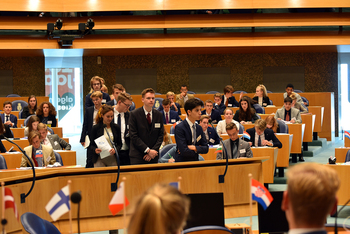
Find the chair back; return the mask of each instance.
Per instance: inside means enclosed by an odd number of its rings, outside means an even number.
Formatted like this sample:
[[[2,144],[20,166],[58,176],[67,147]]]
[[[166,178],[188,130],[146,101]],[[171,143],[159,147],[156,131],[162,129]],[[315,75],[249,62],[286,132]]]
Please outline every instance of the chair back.
[[[240,123],[239,124],[239,134],[243,134],[243,133],[245,130],[244,126]]]
[[[132,111],[136,109],[135,103],[133,101],[130,107],[129,106],[129,111]]]
[[[303,91],[295,89],[294,88],[294,92],[297,93],[303,93]]]
[[[256,113],[265,114],[265,110],[262,106],[258,104],[254,104],[253,106],[256,111]]]
[[[58,162],[62,165],[60,166],[63,166],[63,163],[62,158],[60,154],[58,152],[54,151],[54,155],[55,155],[56,162]]]
[[[26,232],[30,233],[31,234],[60,234],[60,231],[51,223],[41,218],[35,214],[30,212],[26,212],[20,217],[22,225]]]
[[[161,93],[157,93],[156,91],[155,95],[163,95]]]
[[[277,120],[280,130],[280,133],[287,133],[288,135],[289,131],[288,125],[281,120]]]
[[[174,126],[171,126],[170,130],[170,134],[175,134],[175,130]]]
[[[196,94],[196,93],[192,91],[189,91],[186,93],[191,94]]]
[[[214,94],[219,93],[221,92],[215,91],[209,91],[205,93],[208,94]]]
[[[22,111],[25,106],[28,106],[28,103],[22,100],[15,100],[17,101],[13,101],[12,104],[12,111]]]
[[[304,103],[307,103],[306,106],[309,106],[309,102],[308,99],[302,96],[301,97]],[[305,105],[305,104],[304,105]]]
[[[16,94],[10,94],[5,97],[22,97],[20,95]]]
[[[3,155],[0,155],[0,169],[8,169],[7,166],[6,160],[5,159]]]
[[[24,121],[23,125],[24,127],[28,125],[27,124],[29,120],[32,115],[31,115],[27,117]]]
[[[154,103],[153,108],[159,110],[157,109],[161,106],[164,99],[162,98],[155,98],[155,102]]]
[[[48,127],[47,126],[47,130],[52,134],[54,134],[54,130],[52,128]]]
[[[194,234],[199,233],[197,234],[203,233],[203,234],[207,233],[216,234],[225,234],[232,233],[230,230],[225,227],[210,225],[205,225],[207,226],[202,226],[194,227],[184,230],[183,233],[185,234],[189,233]]]
[[[248,93],[246,91],[238,90],[236,91],[234,91],[233,94],[240,94],[242,91],[245,95],[246,94]]]
[[[164,156],[169,150],[175,146],[177,145],[175,144],[167,144],[169,145],[165,145],[160,151],[160,158]]]
[[[270,98],[269,101],[269,105],[273,105],[273,102]]]
[[[348,150],[346,155],[345,162],[346,162],[350,161],[350,150]],[[6,163],[6,162],[5,161],[5,163]]]
[[[267,93],[274,93],[271,91],[267,90]]]
[[[22,115],[23,111],[22,109],[19,113],[19,119],[22,119]]]

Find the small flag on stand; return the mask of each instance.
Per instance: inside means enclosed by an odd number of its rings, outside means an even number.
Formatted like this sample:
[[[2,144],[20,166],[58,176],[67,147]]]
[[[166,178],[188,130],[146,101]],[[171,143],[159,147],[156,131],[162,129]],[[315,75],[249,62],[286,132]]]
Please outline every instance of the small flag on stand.
[[[243,133],[243,138],[245,138],[249,140],[250,140],[250,136],[245,130]]]
[[[125,197],[124,185],[124,181],[120,183],[119,187],[112,198],[109,204],[109,208],[112,214],[115,215],[121,211],[125,207],[129,205],[129,202],[126,196]]]
[[[215,152],[216,153],[222,153],[222,145],[220,145]]]
[[[59,192],[55,194],[46,206],[45,208],[50,215],[53,220],[55,221],[59,219],[63,214],[67,213],[70,209],[70,200],[69,185],[68,185],[64,187],[59,191]]]
[[[14,198],[12,194],[12,192],[10,188],[6,188],[6,186],[4,189],[3,206],[6,208],[4,209],[13,208],[16,219],[19,220],[19,217],[17,209]]]
[[[350,133],[348,131],[344,131],[345,138],[346,136],[349,140],[350,138]]]
[[[251,179],[251,193],[252,199],[256,201],[260,204],[261,204],[265,211],[269,205],[270,205],[273,200],[272,196],[271,195],[267,189],[258,181],[253,179]]]

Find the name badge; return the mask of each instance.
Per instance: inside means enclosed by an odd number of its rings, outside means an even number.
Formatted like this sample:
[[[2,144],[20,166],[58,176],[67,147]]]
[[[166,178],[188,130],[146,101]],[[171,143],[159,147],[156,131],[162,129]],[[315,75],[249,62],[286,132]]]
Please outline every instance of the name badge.
[[[229,107],[232,107],[232,104],[228,104]]]
[[[155,128],[160,128],[160,123],[155,123]]]
[[[49,163],[51,159],[51,156],[49,156],[46,160],[47,163]]]
[[[47,121],[47,124],[52,124],[52,121]]]
[[[42,158],[43,156],[42,150],[37,150],[36,153],[36,157],[38,158]]]
[[[199,142],[201,139],[201,135],[198,136],[196,141]]]
[[[106,103],[106,99],[102,99],[102,103]]]
[[[215,140],[214,139],[210,139],[209,142],[214,143],[215,143]]]
[[[54,145],[58,145],[58,142],[56,141],[55,140]]]
[[[171,119],[171,123],[175,123],[176,121],[176,119]]]
[[[126,125],[126,128],[129,129],[129,125]]]
[[[241,155],[242,153],[246,153],[246,150],[245,149],[241,149],[240,151]]]

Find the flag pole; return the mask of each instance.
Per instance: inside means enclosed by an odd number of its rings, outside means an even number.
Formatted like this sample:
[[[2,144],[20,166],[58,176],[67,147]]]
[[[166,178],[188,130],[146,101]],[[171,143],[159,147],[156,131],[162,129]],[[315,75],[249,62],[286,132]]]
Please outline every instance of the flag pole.
[[[125,180],[126,182],[126,177],[123,177],[122,180],[124,183],[123,194],[124,192],[123,197],[124,197],[123,202],[123,219],[124,233],[127,234],[126,223],[126,211],[125,196],[126,198],[125,194],[126,186]]]
[[[250,209],[250,232],[252,232],[252,196],[251,191],[252,187],[251,189],[252,185],[252,174],[250,173],[248,174],[249,184],[249,193]]]
[[[178,178],[178,190],[181,191],[181,182],[182,178],[180,175]]]
[[[70,232],[71,234],[73,233],[72,228],[72,209],[70,196],[71,196],[70,192],[71,180],[68,180],[67,183],[68,187],[69,201],[69,207],[70,207],[69,212],[69,216]]]

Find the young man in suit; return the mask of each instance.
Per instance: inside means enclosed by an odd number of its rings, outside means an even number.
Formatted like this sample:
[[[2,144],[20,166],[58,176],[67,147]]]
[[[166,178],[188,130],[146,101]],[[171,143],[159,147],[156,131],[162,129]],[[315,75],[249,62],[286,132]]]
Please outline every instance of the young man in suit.
[[[41,145],[40,140],[40,134],[39,132],[34,130],[29,133],[28,139],[30,146],[25,147],[24,150],[29,158],[33,163],[35,167],[44,167],[48,165],[52,165],[56,162],[54,154],[52,147],[47,146],[45,145]],[[22,159],[20,167],[31,167],[30,163],[27,158],[23,155],[22,154]]]
[[[262,119],[258,119],[255,123],[255,127],[253,128],[247,129],[246,131],[250,136],[250,140],[245,140],[249,142],[250,146],[260,147],[263,146],[268,146],[282,148],[282,144],[275,135],[272,129],[267,128],[266,125],[266,121]]]
[[[227,150],[228,159],[247,158],[252,158],[253,156],[250,146],[248,142],[246,142],[238,137],[238,133],[239,131],[234,123],[230,123],[226,125],[226,131],[230,138],[230,139],[225,140],[223,143]],[[226,152],[224,147],[223,147],[221,152],[217,153],[217,160],[226,159]]]
[[[232,94],[233,94],[234,90],[233,86],[229,85],[226,85],[224,89],[224,95],[222,95],[222,98],[221,103],[225,105],[227,107],[239,107],[239,103],[238,102]],[[240,99],[242,98],[243,94],[242,92],[240,95]]]
[[[39,123],[37,128],[40,134],[40,139],[43,145],[49,146],[53,148],[55,150],[63,150],[63,149],[67,150],[71,150],[71,145],[65,141],[56,134],[52,134],[48,135],[47,125],[43,124],[44,123]]]
[[[112,88],[113,92],[112,94],[114,98],[114,99],[109,101],[109,102],[105,103],[108,105],[113,106],[117,105],[117,99],[119,94],[121,93],[125,93],[125,87],[124,89],[123,85],[119,84],[114,84]]]
[[[187,94],[188,90],[187,86],[186,85],[182,85],[180,90],[180,94],[176,95],[176,102],[181,106],[179,107],[184,108],[184,104],[187,103],[185,102],[191,99],[194,99],[194,95],[192,94]]]
[[[209,127],[209,121],[210,117],[206,115],[202,115],[200,119],[200,125],[202,128],[207,141],[209,145],[216,145],[220,143],[220,139],[216,131],[216,130],[211,127]]]
[[[211,100],[206,100],[205,103],[205,110],[202,111],[202,115],[206,115],[209,116],[210,120],[210,123],[215,124],[222,120],[220,113],[217,110],[213,109],[213,101]]]
[[[102,103],[105,104],[110,101],[110,97],[109,94],[102,92],[101,89],[103,84],[101,83],[103,82],[101,77],[97,76],[93,76],[90,81],[90,85],[93,91],[99,91],[101,92],[103,96],[102,97]],[[85,105],[85,109],[94,105],[91,97],[92,93],[90,93],[86,95]]]
[[[176,122],[181,121],[181,120],[177,112],[170,109],[170,100],[168,99],[164,99],[162,103],[163,110],[161,111],[163,118],[163,124],[174,124]]]
[[[305,163],[301,164],[298,164],[288,169],[287,176],[287,189],[284,193],[281,207],[285,212],[289,227],[289,233],[312,234],[327,234],[325,227],[327,216],[337,211],[337,199],[336,195],[340,185],[340,180],[336,171],[328,166],[314,163]]]
[[[117,103],[114,108],[114,123],[118,124],[121,130],[122,147],[119,153],[120,160],[120,164],[123,165],[130,165],[130,161],[129,152],[130,147],[129,126],[129,114],[128,110],[132,104],[132,98],[129,94],[125,93],[120,93],[117,97],[116,102],[117,100]]]
[[[102,105],[102,94],[100,91],[96,91],[91,94],[91,98],[93,103],[94,103],[94,106],[93,106],[86,108],[85,112],[84,119],[81,136],[80,141],[81,145],[85,147],[86,136],[88,136],[91,132],[92,126],[96,124],[96,114],[97,116],[99,110]],[[93,168],[94,166],[93,162],[92,161],[92,157],[89,153],[89,150],[87,150],[87,155],[86,168]]]
[[[281,120],[288,121],[292,123],[302,123],[302,120],[300,114],[300,110],[296,109],[297,108],[292,108],[292,100],[290,97],[286,97],[284,100],[284,105],[280,110],[279,108],[276,112],[275,118],[279,120]]]
[[[173,92],[169,91],[166,95],[166,98],[169,99],[170,103],[170,110],[172,110],[178,113],[179,116],[181,116],[181,109],[180,105],[176,102],[175,101],[175,94]],[[157,109],[160,111],[164,110],[162,105]]]
[[[217,110],[218,110],[219,114],[222,115],[223,115],[224,111],[226,108],[226,107],[222,102],[222,98],[220,93],[216,93],[215,95],[214,93],[214,106],[213,108]]]
[[[132,165],[141,164],[158,163],[159,153],[159,149],[163,141],[163,135],[164,131],[162,114],[158,110],[152,109],[155,101],[155,92],[151,87],[146,89],[141,92],[142,97],[143,107],[138,108],[130,113],[129,124],[130,141],[130,161]]]
[[[17,128],[17,117],[15,115],[11,114],[12,108],[12,103],[8,101],[5,101],[3,104],[3,108],[4,112],[1,116],[3,123],[13,128]]]
[[[195,123],[201,118],[201,107],[203,104],[203,102],[197,99],[189,99],[185,104],[185,109],[187,116],[185,120],[178,124],[175,128],[175,136],[176,142],[177,152],[174,157],[176,162],[187,161],[198,161],[198,154],[207,154],[209,149],[207,141],[201,126]]]

